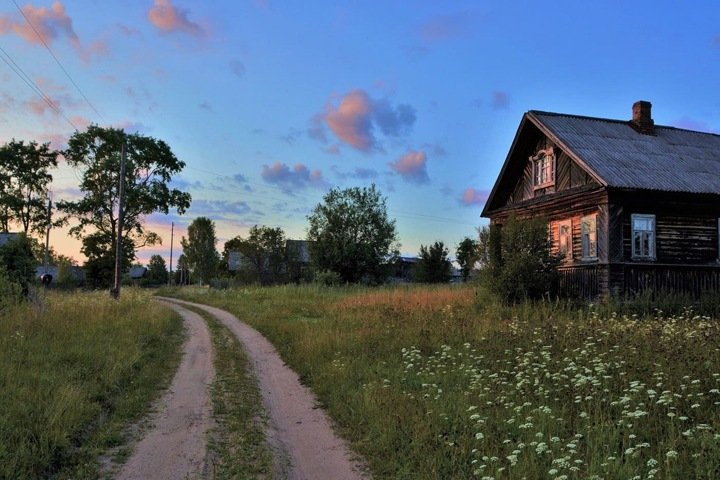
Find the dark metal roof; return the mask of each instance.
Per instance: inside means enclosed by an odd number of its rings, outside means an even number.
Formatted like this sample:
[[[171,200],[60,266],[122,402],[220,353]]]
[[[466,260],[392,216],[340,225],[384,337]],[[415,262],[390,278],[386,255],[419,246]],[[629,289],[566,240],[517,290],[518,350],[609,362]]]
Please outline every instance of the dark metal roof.
[[[698,193],[720,194],[720,135],[699,132],[663,126],[655,126],[655,135],[640,134],[626,121],[604,119],[536,111],[530,111],[527,115],[536,125],[552,137],[597,178],[605,185],[612,187]]]

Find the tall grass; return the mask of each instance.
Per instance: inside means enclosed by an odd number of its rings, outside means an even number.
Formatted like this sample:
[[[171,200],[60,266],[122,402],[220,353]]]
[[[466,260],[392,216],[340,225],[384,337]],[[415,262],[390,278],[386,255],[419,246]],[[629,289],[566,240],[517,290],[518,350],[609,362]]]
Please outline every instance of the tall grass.
[[[167,383],[179,360],[179,349],[182,339],[182,323],[176,315],[152,301],[149,296],[127,289],[119,302],[111,300],[106,293],[49,294],[39,302],[11,307],[0,312],[0,478],[95,478],[98,467],[96,458],[102,451],[123,442],[123,429],[128,423],[139,419],[161,387]]]
[[[221,291],[185,289],[181,296],[229,309],[267,335],[305,382],[311,386],[354,448],[367,458],[375,478],[594,479],[637,478],[720,478],[720,323],[687,309],[671,316],[660,311],[644,316],[614,313],[607,306],[577,308],[565,303],[534,303],[510,307],[491,304],[471,287],[443,286],[387,289],[294,287]]]

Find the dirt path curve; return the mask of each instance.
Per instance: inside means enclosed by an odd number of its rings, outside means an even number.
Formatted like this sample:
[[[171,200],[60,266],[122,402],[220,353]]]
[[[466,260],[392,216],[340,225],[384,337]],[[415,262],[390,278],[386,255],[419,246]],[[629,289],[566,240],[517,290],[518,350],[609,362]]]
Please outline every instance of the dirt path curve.
[[[352,454],[346,444],[333,431],[323,410],[317,407],[315,397],[307,388],[300,384],[298,375],[284,364],[273,345],[258,332],[240,321],[233,315],[221,309],[170,298],[162,298],[167,301],[194,306],[210,313],[232,331],[243,345],[254,366],[270,421],[268,436],[270,442],[286,459],[287,465],[279,476],[292,480],[353,480],[369,477],[360,474],[359,462],[354,462]]]
[[[134,453],[123,466],[116,478],[120,480],[141,479],[172,479],[205,478],[207,473],[207,433],[211,425],[211,407],[208,388],[214,377],[212,346],[209,331],[205,322],[199,315],[177,305],[165,302],[181,315],[188,329],[188,337],[184,345],[182,360],[168,391],[161,400],[159,410],[151,419],[153,427],[135,447]]]

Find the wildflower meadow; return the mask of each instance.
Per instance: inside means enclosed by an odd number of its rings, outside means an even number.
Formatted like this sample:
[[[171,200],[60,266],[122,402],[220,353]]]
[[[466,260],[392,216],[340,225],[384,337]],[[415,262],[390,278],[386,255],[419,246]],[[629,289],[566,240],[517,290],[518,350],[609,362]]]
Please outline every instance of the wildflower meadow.
[[[373,478],[584,479],[637,479],[720,478],[720,324],[717,318],[696,313],[691,307],[670,315],[656,309],[641,315],[614,313],[612,308],[543,303],[505,307],[489,304],[473,286],[368,289],[354,288],[283,287],[217,291],[185,289],[184,297],[226,308],[263,332],[317,395],[353,448],[366,458]]]

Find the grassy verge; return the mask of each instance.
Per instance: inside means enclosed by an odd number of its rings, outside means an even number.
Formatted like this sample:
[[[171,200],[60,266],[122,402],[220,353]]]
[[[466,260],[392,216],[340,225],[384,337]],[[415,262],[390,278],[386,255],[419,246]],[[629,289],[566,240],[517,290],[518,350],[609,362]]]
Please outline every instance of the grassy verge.
[[[0,314],[0,478],[95,478],[98,473],[98,456],[109,448],[122,444],[125,426],[142,418],[152,401],[171,378],[177,366],[183,335],[180,317],[150,299],[148,295],[125,289],[120,301],[111,301],[106,293],[49,293],[40,304],[22,305],[3,310]]]
[[[654,478],[720,478],[720,322],[687,310],[671,316],[660,312],[644,317],[616,314],[611,311],[546,304],[502,308],[482,303],[472,287],[354,288],[326,290],[311,286],[230,290],[184,289],[176,295],[227,309],[262,331],[276,346],[287,363],[310,385],[356,450],[367,458],[375,478],[474,478],[497,479],[532,478],[575,479]]]
[[[214,351],[215,380],[211,388],[211,395],[215,425],[210,437],[209,448],[212,453],[214,478],[219,479],[252,478],[270,478],[272,469],[272,455],[269,447],[265,440],[265,413],[257,380],[252,374],[247,356],[239,342],[230,331],[205,311],[192,309],[205,318],[211,333]]]

